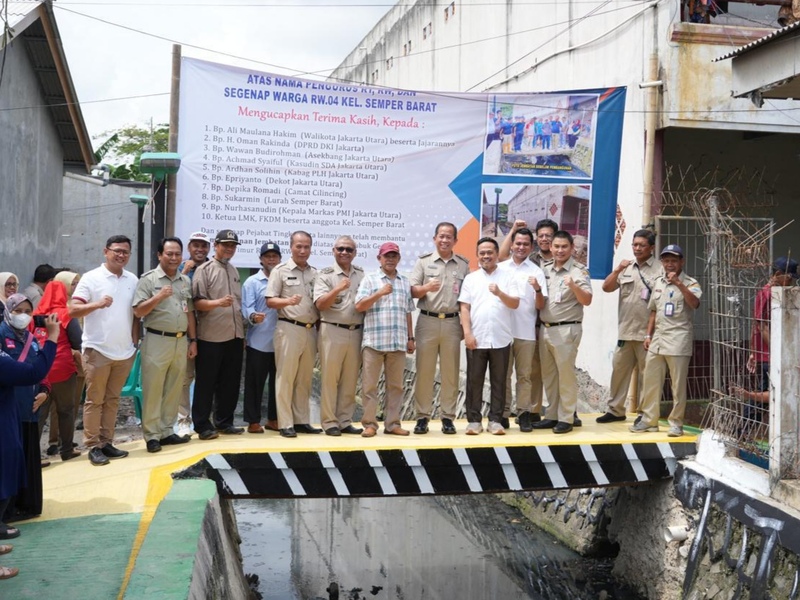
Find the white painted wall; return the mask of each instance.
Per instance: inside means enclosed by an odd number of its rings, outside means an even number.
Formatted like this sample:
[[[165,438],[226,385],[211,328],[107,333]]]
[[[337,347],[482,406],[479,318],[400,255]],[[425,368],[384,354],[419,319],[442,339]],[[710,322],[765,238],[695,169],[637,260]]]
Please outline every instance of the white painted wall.
[[[641,226],[646,92],[637,85],[647,80],[648,60],[653,51],[659,55],[663,90],[660,126],[704,129],[772,131],[800,134],[800,120],[780,110],[759,111],[746,100],[731,99],[731,61],[711,62],[736,47],[734,42],[729,45],[671,42],[673,31],[701,27],[679,22],[679,0],[648,2],[612,1],[605,3],[567,0],[535,4],[527,0],[505,0],[490,4],[483,0],[455,0],[456,12],[445,21],[444,12],[453,2],[445,0],[420,0],[396,6],[373,28],[332,74],[330,79],[428,91],[462,91],[535,92],[622,86],[628,87],[623,137],[618,202],[627,225],[614,262],[629,257],[633,232]],[[617,294],[603,294],[600,279],[594,282],[595,299],[586,312],[583,341],[577,363],[599,383],[608,385],[617,327]],[[432,25],[432,34],[423,40],[423,28]],[[410,40],[411,54],[403,54]],[[374,82],[370,76],[377,68],[378,76]],[[790,105],[775,102],[779,109]]]

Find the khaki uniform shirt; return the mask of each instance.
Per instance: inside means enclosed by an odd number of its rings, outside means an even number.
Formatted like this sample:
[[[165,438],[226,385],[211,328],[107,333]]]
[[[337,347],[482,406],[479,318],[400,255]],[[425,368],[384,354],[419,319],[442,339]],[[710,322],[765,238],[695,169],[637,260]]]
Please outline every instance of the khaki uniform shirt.
[[[337,295],[331,307],[321,313],[321,318],[324,322],[351,325],[363,323],[364,314],[355,309],[355,297],[364,275],[363,268],[351,264],[350,287]],[[315,302],[322,296],[326,294],[336,287],[342,279],[348,276],[338,264],[319,270],[314,285],[313,298]]]
[[[302,296],[301,303],[295,306],[288,306],[278,311],[279,318],[284,318],[306,323],[315,323],[319,318],[319,312],[312,301],[317,270],[309,264],[305,269],[300,269],[290,258],[286,263],[282,263],[274,268],[269,278],[266,294],[266,298],[289,298],[298,294]]]
[[[648,305],[656,280],[662,273],[661,268],[655,257],[652,256],[640,266],[635,260],[618,275],[617,280],[619,287],[618,340],[643,341],[645,337],[650,313]]]
[[[241,284],[237,269],[229,263],[224,263],[214,258],[196,267],[192,282],[192,294],[194,299],[216,300],[230,294],[234,299],[232,306],[215,308],[209,311],[197,311],[197,334],[199,339],[210,342],[222,342],[237,338],[244,338],[244,326],[241,310]]]
[[[574,293],[562,280],[569,275],[580,288],[592,294],[591,280],[588,271],[585,266],[570,257],[561,268],[556,269],[554,261],[542,267],[547,281],[548,295],[544,309],[539,313],[542,323],[552,323],[576,321],[582,321],[584,308],[577,300]]]
[[[691,356],[693,352],[693,316],[695,311],[686,303],[683,295],[677,286],[668,284],[664,276],[660,276],[656,281],[649,303],[649,309],[655,313],[656,317],[654,333],[648,351],[659,355],[682,356]],[[701,298],[702,292],[699,282],[682,272],[679,278],[695,297]],[[668,303],[672,303],[672,316],[667,316],[666,307]]]
[[[554,260],[551,253],[551,258],[544,258],[541,254],[541,250],[537,249],[529,255],[529,259],[537,265],[543,268],[548,265],[552,263]]]
[[[178,271],[173,278],[169,277],[159,265],[154,269],[143,274],[138,282],[132,305],[135,307],[159,293],[163,287],[172,285],[173,291],[172,295],[161,300],[143,319],[145,327],[169,333],[187,332],[188,324],[188,313],[193,310],[192,292],[190,279]]]
[[[430,292],[417,300],[417,309],[438,313],[459,313],[458,299],[464,279],[470,271],[468,260],[462,256],[454,253],[448,261],[444,259],[435,251],[428,254],[421,255],[414,266],[410,280],[412,286],[419,286],[427,284],[432,278],[437,278],[442,282],[439,290],[435,292]]]

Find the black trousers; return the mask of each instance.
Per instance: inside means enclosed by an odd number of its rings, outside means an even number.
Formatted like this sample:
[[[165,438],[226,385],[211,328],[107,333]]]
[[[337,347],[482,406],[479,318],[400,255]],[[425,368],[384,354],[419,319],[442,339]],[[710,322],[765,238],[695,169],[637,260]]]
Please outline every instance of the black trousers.
[[[238,402],[243,358],[243,338],[235,338],[224,342],[210,342],[198,339],[198,352],[195,365],[196,370],[194,400],[192,408],[192,418],[196,432],[200,433],[217,428],[224,428],[234,425],[234,413]],[[214,411],[214,423],[211,422],[212,407]]]
[[[262,402],[265,385],[268,380],[267,397],[267,420],[277,420],[276,397],[276,365],[274,352],[264,352],[247,346],[245,364],[244,413],[244,419],[246,423],[260,423],[262,415]]]
[[[487,364],[489,368],[490,386],[490,398],[489,421],[500,422],[502,417],[505,404],[506,388],[506,377],[510,356],[511,344],[503,348],[490,348],[471,350],[466,350],[467,364],[467,385],[465,402],[467,418],[469,422],[481,423],[482,419],[483,390]]]

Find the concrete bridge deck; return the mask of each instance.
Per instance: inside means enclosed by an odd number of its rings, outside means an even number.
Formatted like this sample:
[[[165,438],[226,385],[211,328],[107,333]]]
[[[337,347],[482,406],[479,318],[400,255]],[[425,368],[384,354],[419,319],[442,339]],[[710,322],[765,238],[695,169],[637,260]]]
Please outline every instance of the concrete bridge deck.
[[[515,426],[504,436],[465,436],[465,422],[457,422],[458,435],[443,435],[434,424],[429,435],[401,437],[380,434],[370,439],[353,436],[300,435],[295,439],[285,439],[272,432],[261,435],[222,436],[215,440],[165,447],[160,453],[148,454],[142,441],[119,445],[132,454],[105,467],[93,467],[85,457],[64,463],[55,462],[43,472],[45,495],[43,516],[19,525],[23,535],[13,541],[14,551],[0,559],[0,564],[21,568],[18,577],[0,583],[0,598],[110,599],[135,596],[136,590],[126,589],[144,541],[158,534],[158,542],[149,543],[177,560],[189,560],[198,539],[185,539],[183,521],[176,518],[174,527],[161,525],[156,532],[147,533],[159,506],[173,485],[174,478],[205,477],[214,481],[222,497],[313,497],[471,493],[630,484],[672,477],[678,460],[695,454],[695,435],[669,439],[665,429],[660,433],[632,434],[626,430],[630,422],[596,426],[593,415],[582,415],[585,425],[569,434],[555,435],[548,431],[520,432]],[[202,512],[203,502],[182,501],[190,512]]]

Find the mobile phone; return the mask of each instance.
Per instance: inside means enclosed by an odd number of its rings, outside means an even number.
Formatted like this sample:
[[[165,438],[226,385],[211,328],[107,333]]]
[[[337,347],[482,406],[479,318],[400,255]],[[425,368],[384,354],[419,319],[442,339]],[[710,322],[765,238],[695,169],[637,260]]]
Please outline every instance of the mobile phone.
[[[46,325],[46,320],[47,316],[45,315],[36,315],[34,316],[33,317],[33,322],[35,327],[45,327]]]

